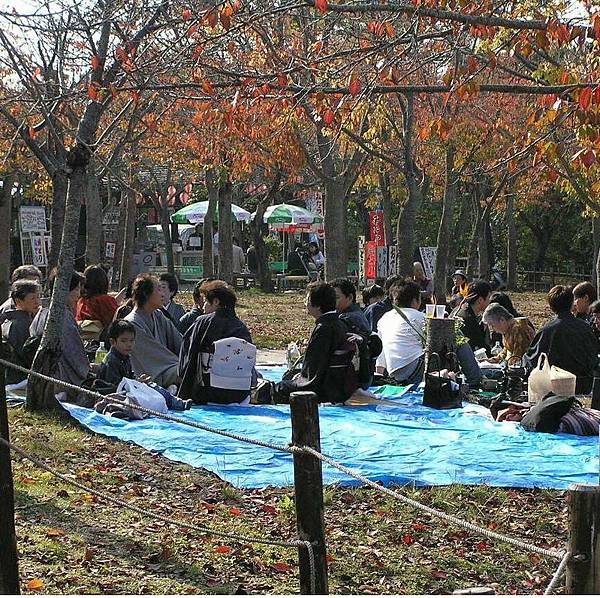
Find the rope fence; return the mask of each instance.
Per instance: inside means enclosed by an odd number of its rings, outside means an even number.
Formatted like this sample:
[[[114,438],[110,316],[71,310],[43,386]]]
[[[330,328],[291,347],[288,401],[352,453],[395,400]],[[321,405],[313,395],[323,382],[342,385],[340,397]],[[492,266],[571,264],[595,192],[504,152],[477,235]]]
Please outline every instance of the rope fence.
[[[309,541],[297,540],[288,541],[240,535],[204,527],[187,522],[166,517],[125,501],[99,490],[94,489],[69,478],[17,446],[0,437],[0,443],[30,462],[67,484],[103,500],[134,512],[160,521],[164,523],[187,529],[202,534],[211,535],[249,544],[253,543],[283,547],[306,548],[310,561],[314,563],[314,558],[313,547]],[[313,574],[314,576],[314,565],[313,563]]]
[[[511,537],[477,525],[423,504],[397,491],[381,485],[367,478],[358,472],[340,463],[311,447],[303,446],[276,444],[236,434],[136,405],[134,410],[182,425],[189,426],[206,432],[220,435],[234,440],[285,453],[308,455],[349,476],[383,495],[391,497],[416,510],[427,514],[439,520],[487,538],[499,541],[548,558],[559,559],[560,563],[544,593],[551,594],[563,577],[571,555],[567,550],[554,550],[538,546],[525,540]],[[13,451],[64,482],[112,503],[140,514],[158,519],[166,523],[185,528],[204,534],[219,536],[242,542],[267,544],[288,547],[305,548],[310,562],[311,586],[314,594],[315,580],[315,557],[312,543],[304,540],[280,541],[254,537],[246,537],[201,527],[193,524],[164,517],[99,491],[94,490],[69,478],[0,437],[0,442]],[[79,387],[0,359],[0,365],[14,369],[57,386],[89,397],[119,405],[124,405],[125,401],[114,396],[107,396]]]

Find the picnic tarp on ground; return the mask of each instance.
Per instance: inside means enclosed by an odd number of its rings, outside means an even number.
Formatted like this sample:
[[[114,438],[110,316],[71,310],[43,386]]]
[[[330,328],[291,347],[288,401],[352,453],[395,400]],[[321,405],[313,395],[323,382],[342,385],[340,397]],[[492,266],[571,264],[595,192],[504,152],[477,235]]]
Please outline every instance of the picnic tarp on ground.
[[[598,438],[526,432],[516,424],[493,422],[486,408],[467,403],[462,409],[439,411],[422,407],[422,394],[385,386],[379,392],[397,403],[397,407],[381,406],[352,407],[320,406],[321,451],[372,480],[388,483],[427,485],[464,484],[483,484],[502,487],[536,487],[564,489],[572,483],[595,484],[598,479]],[[156,418],[127,422],[98,414],[92,410],[65,404],[70,413],[84,425],[95,432],[133,442],[173,460],[209,470],[238,487],[290,486],[293,482],[292,455],[252,445]],[[176,415],[222,430],[281,445],[291,441],[289,406],[202,406]],[[352,478],[324,464],[324,483],[356,484]],[[280,377],[280,369],[268,369],[264,372],[271,378]]]

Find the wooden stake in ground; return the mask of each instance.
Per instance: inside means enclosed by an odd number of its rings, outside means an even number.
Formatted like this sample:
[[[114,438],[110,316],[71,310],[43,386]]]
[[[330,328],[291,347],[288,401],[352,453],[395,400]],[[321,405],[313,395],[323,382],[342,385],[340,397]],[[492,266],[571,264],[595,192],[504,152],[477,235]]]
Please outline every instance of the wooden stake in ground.
[[[328,587],[326,553],[324,527],[324,509],[322,483],[322,462],[310,455],[294,454],[294,478],[297,527],[299,539],[310,541],[313,545],[315,564],[315,595],[328,594]],[[290,397],[292,432],[292,443],[297,446],[308,446],[320,452],[320,434],[317,396],[311,392],[294,392]],[[311,569],[307,550],[303,547],[299,549],[300,594],[312,594],[311,583]]]
[[[567,594],[600,594],[600,487],[575,484],[569,487],[568,495],[569,515],[569,549],[571,556],[567,568]]]
[[[20,594],[19,584],[18,563],[14,514],[14,495],[11,466],[11,456],[9,448],[0,443],[0,595]],[[9,442],[9,437],[6,396],[5,389],[5,368],[0,365],[0,437]],[[1,341],[0,338],[0,357],[5,358]]]

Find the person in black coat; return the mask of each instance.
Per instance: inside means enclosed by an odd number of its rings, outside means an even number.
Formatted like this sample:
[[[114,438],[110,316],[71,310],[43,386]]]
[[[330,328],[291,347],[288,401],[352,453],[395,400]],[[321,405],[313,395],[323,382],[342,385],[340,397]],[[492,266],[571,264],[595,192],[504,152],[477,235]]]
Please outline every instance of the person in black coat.
[[[238,298],[232,288],[222,280],[213,280],[200,286],[200,293],[204,298],[204,315],[200,316],[184,336],[179,358],[179,376],[182,380],[178,395],[181,399],[190,399],[197,404],[215,403],[226,404],[243,402],[249,394],[250,388],[240,390],[234,389],[211,387],[210,373],[202,369],[202,357],[214,352],[214,343],[224,338],[236,338],[252,343],[251,335],[246,325],[236,316],[235,307]]]
[[[97,374],[97,378],[102,381],[113,386],[115,391],[119,384],[123,378],[135,379],[130,356],[135,343],[136,331],[135,327],[132,323],[125,320],[116,320],[110,326],[108,332],[108,336],[111,347],[100,366]]]
[[[301,371],[291,379],[285,379],[274,387],[274,402],[287,402],[291,393],[298,391],[311,391],[316,393],[319,402],[341,403],[348,399],[358,387],[358,383],[354,384],[348,375],[353,353],[346,351],[347,339],[347,326],[339,319],[336,309],[336,296],[334,288],[329,284],[322,282],[316,282],[309,285],[306,301],[307,311],[315,320],[315,326],[310,336],[304,357]]]
[[[469,344],[474,351],[481,348],[485,348],[489,356],[490,348],[485,329],[481,322],[481,315],[490,303],[492,292],[491,285],[485,281],[473,281],[468,286],[468,294],[459,306],[452,312],[451,316],[462,319],[461,332],[468,340]]]
[[[600,346],[590,326],[586,321],[576,318],[571,311],[574,299],[572,288],[558,285],[550,290],[547,297],[548,303],[552,311],[556,314],[556,318],[545,325],[534,338],[529,349],[524,358],[524,363],[530,372],[538,363],[539,356],[543,353],[547,354],[550,364],[568,371],[577,376],[576,393],[586,393],[590,392],[595,370],[598,364],[598,355]]]

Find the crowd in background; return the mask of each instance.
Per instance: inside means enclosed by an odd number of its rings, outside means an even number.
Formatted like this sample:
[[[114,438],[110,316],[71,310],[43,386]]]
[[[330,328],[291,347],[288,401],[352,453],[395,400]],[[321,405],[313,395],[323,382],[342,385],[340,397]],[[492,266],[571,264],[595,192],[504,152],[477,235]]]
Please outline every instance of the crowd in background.
[[[347,278],[309,284],[306,296],[306,313],[314,319],[314,328],[304,347],[304,354],[277,385],[267,385],[256,371],[256,352],[249,329],[236,314],[237,295],[232,287],[220,280],[206,277],[193,287],[193,307],[188,311],[176,301],[180,283],[173,274],[140,274],[116,297],[110,293],[105,269],[94,264],[71,277],[63,318],[58,377],[67,382],[114,393],[123,378],[134,378],[153,383],[183,400],[200,404],[247,402],[256,386],[263,388],[262,401],[285,402],[295,390],[313,390],[323,402],[343,403],[356,392],[366,389],[379,379],[402,385],[418,383],[424,379],[426,305],[435,301],[431,280],[426,277],[422,265],[416,262],[413,277],[392,276],[362,289],[362,306],[357,302],[357,287]],[[469,281],[462,270],[455,271],[446,315],[459,319],[460,327],[456,357],[463,376],[470,388],[477,388],[481,380],[480,358],[490,362],[520,363],[531,372],[544,353],[551,363],[577,376],[577,393],[589,393],[598,363],[600,328],[600,305],[595,287],[587,281],[572,287],[554,286],[547,295],[549,307],[556,316],[537,332],[527,315],[519,314],[506,293],[493,290],[490,283],[480,280]],[[1,333],[15,363],[30,367],[50,313],[43,297],[41,271],[33,266],[21,266],[12,273],[10,297],[0,306]],[[99,364],[91,363],[99,343],[106,343],[108,351]],[[20,383],[26,376],[9,370],[7,383]],[[46,284],[46,295],[52,291],[56,273],[51,272]],[[313,252],[316,264],[322,255]]]

